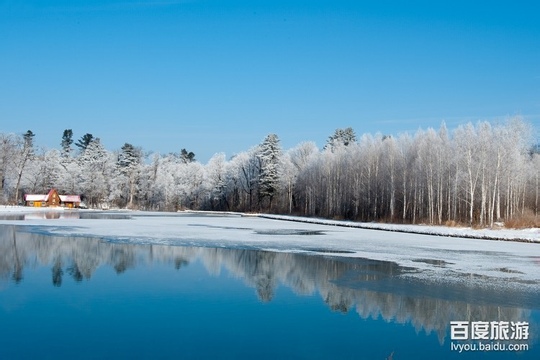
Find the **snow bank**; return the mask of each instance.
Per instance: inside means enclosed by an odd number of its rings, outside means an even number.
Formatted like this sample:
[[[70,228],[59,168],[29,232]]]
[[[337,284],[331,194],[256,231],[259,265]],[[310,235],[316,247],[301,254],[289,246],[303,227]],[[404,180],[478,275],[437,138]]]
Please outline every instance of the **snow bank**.
[[[261,214],[257,215],[262,218],[326,225],[386,231],[440,236],[492,240],[508,241],[531,242],[540,242],[540,229],[536,228],[528,229],[473,229],[469,227],[452,227],[440,226],[418,225],[390,224],[378,223],[366,223],[346,221],[329,220],[325,219],[278,215]]]

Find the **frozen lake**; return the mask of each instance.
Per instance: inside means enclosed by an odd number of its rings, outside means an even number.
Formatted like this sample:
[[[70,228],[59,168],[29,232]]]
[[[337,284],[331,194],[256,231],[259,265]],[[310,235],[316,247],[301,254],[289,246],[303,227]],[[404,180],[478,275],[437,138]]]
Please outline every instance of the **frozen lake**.
[[[372,358],[376,359],[443,358],[540,358],[539,328],[540,324],[540,244],[516,243],[428,236],[288,222],[252,217],[188,214],[65,212],[53,215],[41,212],[24,214],[4,214],[0,227],[0,358],[293,358]],[[517,352],[501,351],[459,353],[451,348],[450,321],[528,323],[530,338],[515,343],[527,344],[529,350]]]

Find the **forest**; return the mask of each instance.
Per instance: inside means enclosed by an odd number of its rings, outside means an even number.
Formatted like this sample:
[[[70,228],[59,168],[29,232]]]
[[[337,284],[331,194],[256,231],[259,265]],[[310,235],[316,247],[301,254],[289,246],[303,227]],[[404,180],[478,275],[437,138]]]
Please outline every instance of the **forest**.
[[[71,128],[64,130],[57,149],[41,149],[35,146],[35,134],[30,130],[23,134],[0,133],[0,204],[22,204],[24,194],[47,193],[52,187],[65,194],[79,194],[89,208],[123,208],[158,211],[198,210],[260,212],[363,221],[439,224],[461,224],[491,227],[499,223],[537,225],[539,194],[540,156],[531,125],[518,117],[496,124],[485,121],[461,125],[450,131],[443,122],[438,130],[432,128],[393,136],[378,134],[364,134],[358,137],[352,127],[336,129],[321,150],[314,142],[305,141],[290,149],[282,149],[277,134],[269,134],[257,145],[227,159],[223,153],[216,154],[205,164],[198,162],[194,153],[186,150],[167,154],[147,153],[141,148],[126,142],[119,150],[107,150],[98,137],[87,133],[75,142]]]

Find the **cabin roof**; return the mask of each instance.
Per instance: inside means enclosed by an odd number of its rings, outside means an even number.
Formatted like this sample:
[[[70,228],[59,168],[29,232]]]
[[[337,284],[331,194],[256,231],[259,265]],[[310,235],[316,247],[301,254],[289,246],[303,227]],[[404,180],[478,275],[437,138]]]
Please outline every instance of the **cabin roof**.
[[[81,199],[79,195],[59,195],[60,198],[62,202],[81,202]]]
[[[29,194],[25,195],[25,201],[47,201],[48,195],[40,194]]]

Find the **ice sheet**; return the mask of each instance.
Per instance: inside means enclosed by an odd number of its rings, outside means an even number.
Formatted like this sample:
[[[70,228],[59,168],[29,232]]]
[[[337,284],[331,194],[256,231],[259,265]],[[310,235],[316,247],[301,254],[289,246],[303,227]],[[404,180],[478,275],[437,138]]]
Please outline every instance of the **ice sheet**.
[[[329,220],[318,220],[319,224],[289,220],[316,221],[311,219],[286,217],[288,221],[254,216],[244,216],[232,214],[169,213],[131,212],[131,219],[83,219],[63,218],[51,220],[34,217],[29,220],[1,220],[0,224],[26,225],[29,231],[65,235],[97,237],[105,241],[144,244],[158,244],[261,249],[288,252],[305,252],[326,256],[360,257],[378,260],[393,261],[403,266],[409,266],[420,270],[410,276],[424,276],[436,281],[445,281],[449,277],[462,281],[492,282],[495,278],[500,284],[537,287],[540,280],[540,243],[500,241],[430,235],[339,226]],[[446,228],[454,236],[465,234],[475,234],[476,230]],[[523,231],[513,231],[530,237],[534,241],[538,241],[538,230]],[[418,230],[419,226],[372,224],[392,229],[395,225],[402,232],[411,227]],[[513,234],[511,230],[493,230],[505,236]],[[442,235],[445,228],[424,227],[430,231],[439,231]]]

